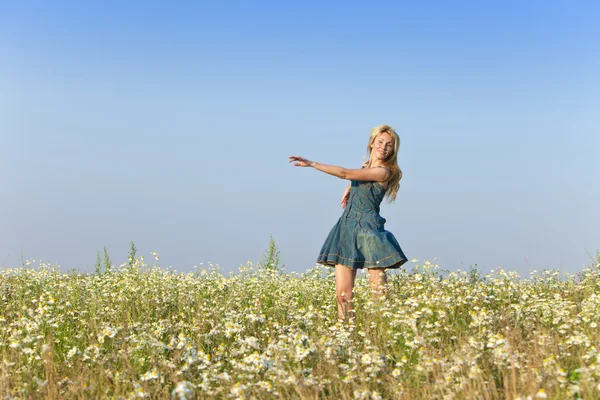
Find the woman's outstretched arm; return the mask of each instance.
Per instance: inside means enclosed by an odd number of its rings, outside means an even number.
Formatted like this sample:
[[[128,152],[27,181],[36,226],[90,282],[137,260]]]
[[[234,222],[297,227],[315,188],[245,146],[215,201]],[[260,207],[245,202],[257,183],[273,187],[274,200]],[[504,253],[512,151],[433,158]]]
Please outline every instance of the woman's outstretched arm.
[[[318,170],[337,177],[341,179],[364,181],[371,181],[382,182],[388,178],[389,171],[385,168],[374,168],[348,169],[337,166],[322,164],[309,160],[299,156],[289,156],[289,162],[295,166],[306,167],[311,167]]]

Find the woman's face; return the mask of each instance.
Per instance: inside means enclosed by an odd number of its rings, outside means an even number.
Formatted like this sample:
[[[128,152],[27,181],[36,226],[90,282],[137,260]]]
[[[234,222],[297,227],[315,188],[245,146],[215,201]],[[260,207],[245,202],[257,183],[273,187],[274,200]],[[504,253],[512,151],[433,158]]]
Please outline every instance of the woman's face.
[[[376,159],[380,160],[384,160],[392,154],[394,146],[394,142],[392,136],[386,132],[384,132],[377,136],[371,146],[371,153]]]

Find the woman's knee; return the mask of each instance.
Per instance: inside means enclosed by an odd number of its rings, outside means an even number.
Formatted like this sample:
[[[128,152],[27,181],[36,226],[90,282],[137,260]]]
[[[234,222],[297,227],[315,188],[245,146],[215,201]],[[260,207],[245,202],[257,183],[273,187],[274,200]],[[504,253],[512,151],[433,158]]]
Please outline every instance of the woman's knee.
[[[386,270],[384,269],[369,269],[368,271],[369,275],[369,279],[371,283],[385,283],[387,279]]]
[[[339,304],[343,304],[348,302],[352,300],[352,289],[344,288],[346,289],[340,289],[336,291],[336,295],[337,301]]]

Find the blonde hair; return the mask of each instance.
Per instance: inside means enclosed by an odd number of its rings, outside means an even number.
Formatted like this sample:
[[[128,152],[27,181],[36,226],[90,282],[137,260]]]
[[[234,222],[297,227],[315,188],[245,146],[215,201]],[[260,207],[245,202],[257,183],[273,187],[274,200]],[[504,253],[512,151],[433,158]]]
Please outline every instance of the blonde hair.
[[[386,196],[389,203],[393,203],[395,199],[400,186],[400,181],[402,177],[402,172],[398,166],[397,157],[400,144],[400,138],[393,128],[387,125],[382,125],[372,128],[367,149],[367,157],[370,157],[371,151],[371,147],[377,137],[383,133],[387,133],[393,138],[394,144],[392,153],[382,162],[390,171],[390,174],[387,181],[387,185]]]

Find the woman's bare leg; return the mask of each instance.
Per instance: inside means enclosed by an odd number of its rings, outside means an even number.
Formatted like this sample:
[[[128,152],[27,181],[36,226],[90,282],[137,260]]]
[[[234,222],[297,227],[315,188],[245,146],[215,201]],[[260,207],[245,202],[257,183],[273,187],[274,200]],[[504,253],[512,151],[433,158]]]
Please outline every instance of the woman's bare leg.
[[[374,269],[368,269],[369,276],[370,286],[375,298],[379,298],[383,293],[383,291],[387,282],[387,278],[386,269],[380,269],[382,268],[377,269],[373,268]]]
[[[346,266],[339,264],[335,265],[336,292],[336,296],[338,307],[338,317],[346,322],[349,316],[348,313],[352,308],[353,288],[356,275],[356,271]]]

